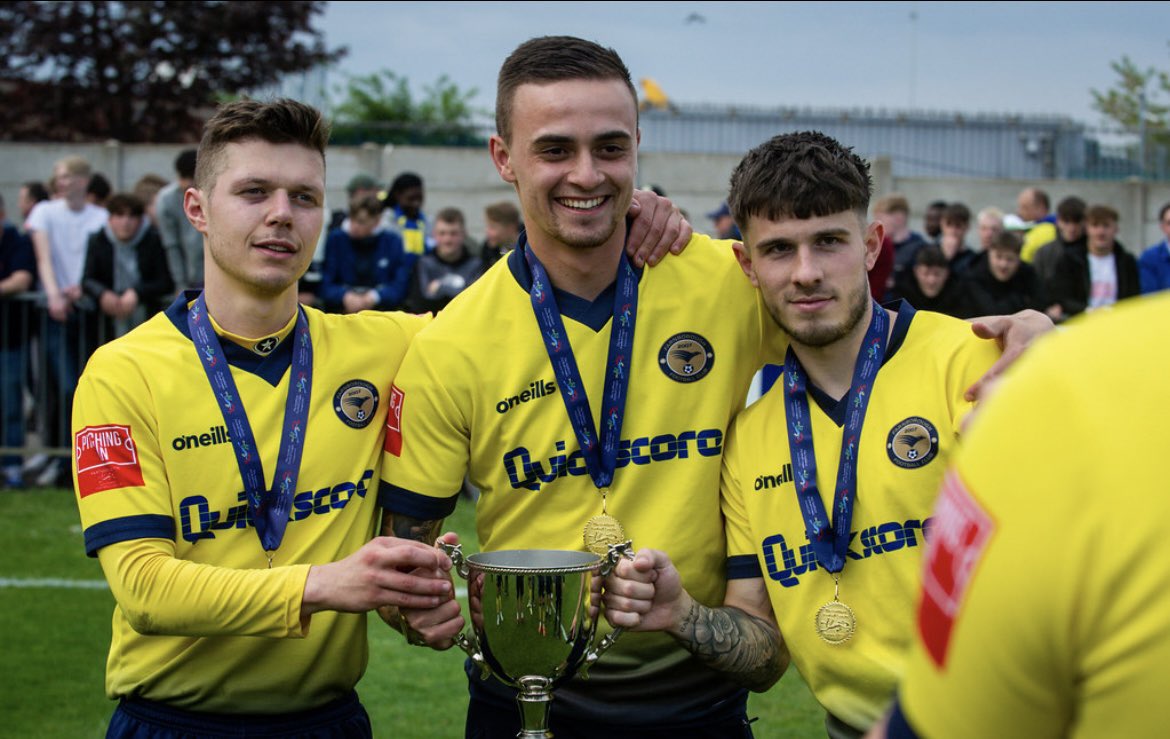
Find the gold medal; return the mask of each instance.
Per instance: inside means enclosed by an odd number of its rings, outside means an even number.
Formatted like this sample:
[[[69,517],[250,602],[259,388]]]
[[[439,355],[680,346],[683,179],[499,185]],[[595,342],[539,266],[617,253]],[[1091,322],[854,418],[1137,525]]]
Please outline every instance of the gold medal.
[[[817,635],[824,641],[831,645],[839,645],[849,640],[855,631],[856,625],[854,612],[845,604],[835,599],[820,607],[815,618],[815,627]]]
[[[613,517],[604,513],[588,520],[583,531],[585,547],[591,552],[599,556],[604,557],[608,554],[610,546],[624,543],[627,537],[621,524]]]
[[[834,598],[819,609],[815,618],[815,627],[817,634],[822,640],[831,645],[838,645],[850,640],[856,628],[856,621],[853,611],[845,604],[839,601],[839,573],[834,573]]]

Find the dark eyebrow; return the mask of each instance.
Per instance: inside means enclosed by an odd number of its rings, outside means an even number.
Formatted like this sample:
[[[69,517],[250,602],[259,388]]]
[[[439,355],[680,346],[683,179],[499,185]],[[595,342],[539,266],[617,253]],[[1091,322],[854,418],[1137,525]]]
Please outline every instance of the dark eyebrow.
[[[233,182],[233,188],[244,188],[252,186],[258,186],[266,188],[276,188],[281,186],[278,183],[262,177],[246,177]],[[304,183],[289,185],[289,189],[296,192],[300,192],[321,193],[320,189],[312,185]]]
[[[536,147],[548,145],[557,145],[566,146],[574,143],[575,139],[571,136],[550,133],[542,135],[533,140],[532,145]],[[594,138],[594,142],[610,142],[614,141],[629,142],[634,140],[629,131],[620,130],[609,131],[599,134]]]
[[[850,231],[846,228],[832,228],[818,231],[813,234],[813,242],[815,243],[827,237],[834,237],[846,240],[850,237]],[[791,239],[781,237],[765,240],[759,243],[756,248],[761,250],[774,247],[793,248],[797,244]]]

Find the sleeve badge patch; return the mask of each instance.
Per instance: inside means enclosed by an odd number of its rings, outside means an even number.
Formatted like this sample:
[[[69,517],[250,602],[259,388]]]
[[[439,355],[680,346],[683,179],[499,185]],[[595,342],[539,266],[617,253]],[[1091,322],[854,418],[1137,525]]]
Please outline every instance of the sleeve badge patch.
[[[401,456],[403,438],[401,424],[404,395],[403,391],[396,386],[392,386],[390,393],[384,447],[384,451],[399,457]]]
[[[82,498],[95,493],[113,489],[145,486],[136,449],[129,426],[115,425],[87,426],[74,434],[74,450],[78,479],[78,494]]]
[[[969,492],[954,469],[947,473],[932,521],[929,546],[926,553],[922,596],[918,612],[918,629],[927,652],[937,668],[944,668],[951,635],[971,579],[994,530],[994,522]]]

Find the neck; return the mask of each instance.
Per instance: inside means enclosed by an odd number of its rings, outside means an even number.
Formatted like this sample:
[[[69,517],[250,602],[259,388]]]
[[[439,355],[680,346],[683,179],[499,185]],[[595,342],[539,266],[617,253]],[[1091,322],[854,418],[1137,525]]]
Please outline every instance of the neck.
[[[259,338],[273,334],[284,328],[297,309],[297,294],[295,286],[275,297],[259,296],[226,289],[209,281],[204,291],[209,313],[213,316],[218,325],[227,331],[245,338]]]
[[[600,246],[590,249],[573,248],[558,244],[550,249],[530,240],[529,245],[544,267],[553,285],[557,288],[581,298],[592,301],[614,282],[621,253],[624,248],[624,228],[615,231],[615,238]]]
[[[84,192],[80,195],[66,195],[64,199],[70,210],[79,211],[83,209],[87,202]]]
[[[867,305],[864,315],[851,332],[845,337],[828,345],[817,347],[806,346],[793,341],[791,345],[811,383],[830,396],[836,399],[843,398],[852,386],[854,368],[872,318],[873,304],[871,300]],[[887,333],[887,342],[893,325],[893,316],[886,310],[888,320]]]
[[[1096,245],[1090,244],[1088,249],[1091,254],[1101,257],[1111,255],[1113,251],[1113,244],[1103,245]]]

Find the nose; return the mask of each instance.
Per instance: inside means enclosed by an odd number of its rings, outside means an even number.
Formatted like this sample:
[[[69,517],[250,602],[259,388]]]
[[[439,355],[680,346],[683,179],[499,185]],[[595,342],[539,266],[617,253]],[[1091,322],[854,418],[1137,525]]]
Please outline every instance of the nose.
[[[586,190],[590,190],[600,185],[604,180],[604,176],[599,169],[592,152],[583,152],[575,158],[569,179],[572,184]]]
[[[811,248],[805,245],[797,248],[793,257],[794,261],[792,275],[792,280],[794,284],[805,286],[815,285],[820,282],[823,276],[823,271]]]
[[[276,189],[272,194],[270,201],[270,206],[266,220],[269,225],[291,225],[292,215],[291,199],[288,191],[281,189]]]

